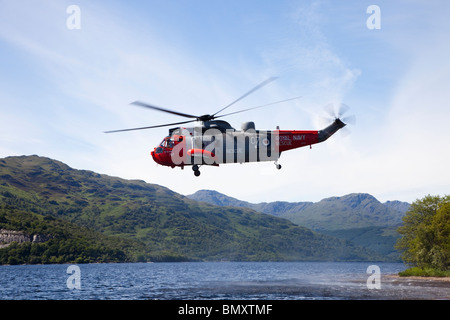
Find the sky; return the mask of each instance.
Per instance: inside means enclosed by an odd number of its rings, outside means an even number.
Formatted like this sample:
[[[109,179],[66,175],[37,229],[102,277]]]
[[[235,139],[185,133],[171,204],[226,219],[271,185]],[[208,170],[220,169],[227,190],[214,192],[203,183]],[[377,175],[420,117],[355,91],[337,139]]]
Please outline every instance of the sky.
[[[319,201],[324,198],[352,193],[370,193],[381,201],[396,200],[412,202],[427,195],[447,195],[450,189],[450,129],[450,61],[450,26],[448,1],[319,0],[315,1],[283,0],[187,0],[149,1],[79,0],[62,1],[39,0],[0,0],[0,157],[36,154],[61,161],[76,169],[82,169],[127,179],[137,179],[164,186],[185,196],[203,189],[215,190],[233,197],[254,203],[273,201]],[[129,105],[137,100],[191,114],[212,114],[233,101],[270,76],[278,79],[230,107],[231,112],[299,96],[297,100],[230,116],[225,119],[237,129],[244,121],[254,121],[257,129],[318,130],[329,124],[324,119],[326,105],[346,104],[357,121],[323,143],[283,153],[279,161],[283,169],[277,170],[273,163],[228,164],[217,167],[201,167],[201,177],[194,177],[192,170],[159,166],[153,162],[150,153],[168,133],[168,128],[108,134],[104,131],[183,121],[180,117]],[[374,4],[379,11],[370,10]]]

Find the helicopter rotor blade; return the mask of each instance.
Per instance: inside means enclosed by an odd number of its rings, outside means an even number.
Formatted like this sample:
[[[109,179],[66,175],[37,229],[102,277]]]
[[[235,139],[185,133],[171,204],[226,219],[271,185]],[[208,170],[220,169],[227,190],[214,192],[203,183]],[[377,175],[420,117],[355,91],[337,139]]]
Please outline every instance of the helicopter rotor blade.
[[[281,103],[297,99],[301,98],[301,96],[299,96],[297,97],[291,98],[267,104],[250,108],[242,110],[237,111],[216,117],[217,118],[223,117],[235,114],[252,110],[265,107],[272,105]]]
[[[346,112],[347,113],[350,109],[350,107],[348,105],[341,103],[340,103],[337,110],[337,114],[338,118],[342,118]]]
[[[334,119],[338,119],[342,118],[343,115],[350,110],[350,107],[345,104],[341,103],[335,108],[334,104],[332,102],[324,107],[325,112],[329,115],[328,116],[334,120]]]
[[[239,101],[256,91],[264,86],[277,79],[277,77],[272,77],[267,79],[237,99],[228,105],[224,107],[212,115],[212,117],[214,117],[219,113],[223,111]]]
[[[198,116],[180,112],[160,107],[143,102],[139,101],[135,101],[129,104],[131,104],[151,109],[175,115],[187,118],[195,119],[193,120],[151,126],[125,129],[105,131],[105,133],[112,133],[130,131],[141,130],[155,128],[178,125],[183,124],[199,121],[203,122],[212,120],[216,118],[226,116],[223,115],[216,117],[216,115],[256,91],[273,81],[277,79],[277,77],[271,77],[262,82],[246,93],[231,103],[221,109],[213,115],[208,115]],[[293,98],[284,100],[256,107],[250,108],[227,114],[229,115],[263,107],[299,98],[300,97]]]
[[[356,121],[356,116],[354,115],[348,115],[350,116],[346,116],[341,119],[345,124],[355,125]]]
[[[156,125],[155,126],[141,127],[136,128],[124,129],[116,130],[106,131],[103,133],[114,133],[119,132],[132,131],[148,129],[157,128],[161,127],[172,126],[194,122],[197,120],[192,120],[188,121],[180,122],[166,124]]]
[[[199,117],[197,116],[188,114],[175,111],[169,109],[163,108],[139,101],[134,101],[136,102],[132,102],[131,104],[147,108],[172,114],[188,118],[192,118],[196,119]]]
[[[330,103],[323,108],[326,115],[319,118],[320,125],[329,125],[330,122],[338,120],[342,121],[346,126],[340,129],[340,135],[344,137],[350,135],[351,131],[347,125],[354,125],[356,122],[356,118],[354,114],[345,115],[351,108],[345,104],[341,103],[336,106],[332,103]]]

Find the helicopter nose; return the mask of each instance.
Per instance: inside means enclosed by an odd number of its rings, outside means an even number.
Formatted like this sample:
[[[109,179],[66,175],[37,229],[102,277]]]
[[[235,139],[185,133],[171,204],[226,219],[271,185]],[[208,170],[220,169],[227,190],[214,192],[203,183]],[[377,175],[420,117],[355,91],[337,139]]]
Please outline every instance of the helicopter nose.
[[[160,156],[156,150],[158,148],[154,148],[154,150],[150,152],[151,155],[154,161],[158,164],[163,164],[162,161],[161,157]]]

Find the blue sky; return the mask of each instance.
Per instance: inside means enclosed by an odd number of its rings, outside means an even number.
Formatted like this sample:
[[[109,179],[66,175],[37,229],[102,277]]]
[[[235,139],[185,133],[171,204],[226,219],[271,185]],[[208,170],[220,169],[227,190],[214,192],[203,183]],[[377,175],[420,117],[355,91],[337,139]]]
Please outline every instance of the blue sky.
[[[207,0],[137,1],[50,1],[0,0],[0,157],[36,154],[60,160],[73,167],[130,179],[139,179],[162,185],[182,194],[189,194],[201,189],[213,189],[243,200],[254,202],[282,200],[289,201],[318,201],[323,198],[357,192],[371,193],[381,201],[392,200],[413,201],[428,194],[447,195],[450,188],[449,110],[450,92],[450,47],[448,43],[450,2],[446,1],[273,1],[249,0],[231,1]],[[180,121],[177,117],[128,105],[139,100],[193,114],[214,113],[262,81],[273,76],[279,79],[233,106],[230,112],[301,95],[301,99],[284,104],[227,117],[228,121],[237,129],[243,121],[254,121],[259,129],[319,129],[327,124],[320,120],[325,105],[346,103],[357,120],[347,134],[339,133],[323,144],[287,152],[280,159],[283,169],[278,171],[272,163],[225,165],[218,168],[203,167],[201,176],[197,179],[189,168],[182,170],[156,166],[149,153],[167,133],[167,128],[107,135],[102,131]],[[369,30],[366,25],[370,4],[380,7],[381,30]],[[69,30],[65,24],[70,15],[65,10],[75,3],[80,9],[80,29]]]

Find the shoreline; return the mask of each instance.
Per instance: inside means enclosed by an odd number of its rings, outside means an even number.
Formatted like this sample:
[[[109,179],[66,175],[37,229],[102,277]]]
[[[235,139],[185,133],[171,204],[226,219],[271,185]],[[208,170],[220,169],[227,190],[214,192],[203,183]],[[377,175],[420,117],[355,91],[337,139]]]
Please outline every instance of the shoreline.
[[[450,282],[450,277],[437,277],[417,276],[400,276],[397,274],[389,274],[383,276],[389,279],[400,280],[414,280],[440,282]]]

